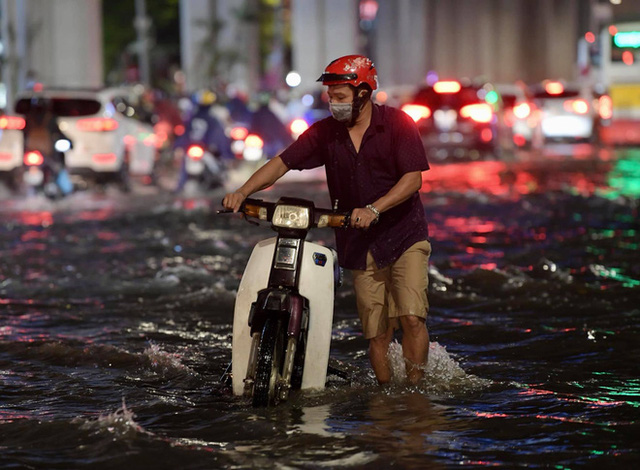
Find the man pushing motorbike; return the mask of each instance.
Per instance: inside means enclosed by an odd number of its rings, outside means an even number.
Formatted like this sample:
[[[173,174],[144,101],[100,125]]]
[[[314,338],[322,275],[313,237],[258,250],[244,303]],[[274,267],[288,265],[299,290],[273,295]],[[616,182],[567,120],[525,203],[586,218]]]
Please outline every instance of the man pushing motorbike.
[[[395,329],[402,328],[402,345],[409,383],[415,384],[422,379],[428,358],[429,338],[426,322],[427,310],[428,264],[431,248],[428,238],[428,225],[418,192],[422,184],[421,172],[428,170],[429,166],[418,130],[411,118],[403,112],[391,107],[376,105],[371,100],[372,93],[377,87],[377,74],[373,61],[362,55],[348,55],[332,61],[318,80],[327,86],[332,116],[315,123],[285,150],[258,170],[236,191],[225,196],[223,202],[225,208],[238,211],[243,201],[252,194],[270,186],[291,169],[301,170],[325,166],[330,199],[338,201],[338,211],[351,213],[351,228],[335,231],[339,265],[352,271],[359,315],[365,336],[369,341],[369,355],[373,370],[380,384],[388,383],[392,379],[388,351]]]

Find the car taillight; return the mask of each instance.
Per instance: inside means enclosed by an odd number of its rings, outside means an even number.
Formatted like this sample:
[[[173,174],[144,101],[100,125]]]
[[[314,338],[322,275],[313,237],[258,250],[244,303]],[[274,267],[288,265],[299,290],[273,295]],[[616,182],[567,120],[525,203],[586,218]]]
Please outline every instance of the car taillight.
[[[35,166],[42,165],[44,161],[43,155],[38,151],[30,151],[24,154],[24,164],[28,166]]]
[[[531,107],[529,103],[524,102],[518,104],[513,108],[513,112],[516,117],[520,119],[524,119],[528,117],[531,113]]]
[[[561,82],[553,81],[547,81],[544,86],[545,88],[546,93],[550,95],[559,95],[563,93],[564,91],[564,87],[562,83]]]
[[[109,118],[87,118],[76,121],[76,126],[79,130],[83,131],[94,132],[105,132],[112,131],[117,129],[119,125],[115,119]]]
[[[259,148],[260,150],[263,146],[263,140],[257,135],[253,134],[249,134],[246,138],[244,142],[246,147]]]
[[[248,135],[248,130],[244,127],[235,127],[231,129],[230,133],[230,137],[234,140],[239,140],[241,141],[245,139]]]
[[[481,132],[481,140],[484,142],[489,142],[491,141],[493,137],[493,133],[491,129],[489,128],[483,128]]]
[[[310,127],[304,119],[298,118],[293,121],[290,125],[290,130],[293,135],[298,136],[304,132]]]
[[[0,116],[0,130],[20,130],[24,129],[25,125],[25,119],[21,117],[15,116]]]
[[[578,114],[586,114],[589,110],[589,106],[585,99],[577,99],[575,100],[566,100],[563,104],[564,110]]]
[[[437,93],[458,93],[461,89],[461,84],[456,81],[437,81],[433,86],[434,91]]]
[[[187,154],[189,158],[196,161],[202,159],[204,155],[204,150],[201,146],[197,145],[191,145],[187,150]]]
[[[471,119],[474,121],[481,123],[487,123],[491,121],[493,117],[493,111],[490,105],[485,103],[479,103],[477,104],[473,104],[467,105],[461,108],[459,113],[462,117]]]
[[[428,119],[431,115],[431,111],[429,107],[423,105],[411,104],[403,105],[401,109],[407,114],[416,122],[420,121],[422,119]]]
[[[598,103],[598,111],[601,118],[606,120],[612,118],[613,110],[612,100],[610,96],[604,95],[599,98]]]
[[[180,124],[175,126],[173,131],[174,133],[174,135],[179,136],[183,135],[185,131],[185,126],[184,126]]]
[[[92,155],[92,159],[94,163],[101,164],[112,164],[116,163],[117,159],[117,158],[116,154],[112,153],[105,153],[101,154],[96,154]]]

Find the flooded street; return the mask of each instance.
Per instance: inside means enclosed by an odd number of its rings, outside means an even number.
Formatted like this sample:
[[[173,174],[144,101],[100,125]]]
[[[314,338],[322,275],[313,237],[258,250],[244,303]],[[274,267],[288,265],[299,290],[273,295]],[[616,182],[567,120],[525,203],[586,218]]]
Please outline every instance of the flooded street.
[[[337,293],[331,354],[333,364],[348,370],[351,381],[330,375],[326,390],[300,393],[276,409],[254,409],[219,380],[230,362],[234,296],[254,243],[273,234],[268,228],[251,226],[236,215],[215,215],[224,192],[179,197],[153,188],[137,188],[130,194],[84,191],[58,202],[2,196],[0,203],[0,468],[298,469],[471,468],[490,466],[571,469],[582,467],[629,468],[640,460],[640,247],[638,212],[640,197],[640,149],[593,150],[590,146],[557,146],[542,154],[521,155],[510,161],[486,161],[435,165],[424,177],[422,197],[431,232],[430,312],[428,322],[432,342],[426,379],[420,386],[408,388],[399,382],[404,372],[397,344],[390,351],[398,384],[383,389],[377,386],[367,358],[367,342],[361,337],[350,275]],[[288,180],[259,195],[268,201],[284,195],[310,198],[323,207],[331,206],[324,183],[287,175]],[[333,233],[317,230],[311,238],[333,246]]]

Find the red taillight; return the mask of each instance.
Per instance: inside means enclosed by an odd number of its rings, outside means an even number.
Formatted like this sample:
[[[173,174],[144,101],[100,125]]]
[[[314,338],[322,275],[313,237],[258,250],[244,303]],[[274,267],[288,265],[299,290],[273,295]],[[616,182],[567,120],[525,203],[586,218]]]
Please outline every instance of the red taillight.
[[[24,129],[25,125],[25,119],[21,117],[13,116],[0,116],[0,130],[20,130]]]
[[[566,100],[563,104],[564,110],[578,114],[586,114],[589,110],[589,106],[585,99],[577,99],[575,100]]]
[[[545,82],[545,91],[550,95],[558,95],[562,94],[564,90],[564,86],[561,82],[553,81],[549,81]]]
[[[43,164],[44,160],[43,155],[38,151],[30,151],[24,154],[24,164],[28,166],[38,166]]]
[[[493,111],[490,105],[485,103],[479,103],[477,104],[471,104],[465,106],[460,109],[460,116],[465,118],[469,118],[477,122],[482,123],[487,123],[491,121],[493,117]]]
[[[201,146],[197,145],[191,145],[187,150],[187,156],[193,160],[199,160],[203,158],[204,154],[204,150]]]
[[[598,111],[602,119],[612,119],[613,109],[612,100],[610,96],[604,95],[599,98],[598,103]]]
[[[437,93],[458,93],[461,89],[461,84],[456,81],[437,81],[433,86],[434,91]]]
[[[529,103],[524,102],[518,104],[513,108],[513,112],[516,117],[520,119],[524,119],[528,117],[531,113],[531,107]]]
[[[249,134],[246,138],[244,142],[246,147],[258,148],[262,148],[263,146],[263,140],[257,135],[253,134]]]
[[[493,133],[491,129],[487,128],[486,128],[481,131],[481,140],[486,143],[491,141],[493,137]]]
[[[176,136],[180,136],[184,134],[185,130],[185,127],[182,125],[176,125],[174,128],[174,133]]]
[[[234,127],[230,132],[230,137],[235,140],[244,140],[248,135],[248,131],[246,128],[242,127]]]
[[[112,164],[116,163],[117,159],[117,156],[113,153],[106,153],[102,154],[94,154],[92,157],[93,162],[99,164]]]
[[[431,115],[431,111],[429,107],[423,105],[411,104],[405,104],[401,109],[407,114],[416,122],[420,121],[422,119],[428,119]]]
[[[76,126],[79,130],[83,131],[94,132],[104,132],[116,130],[119,126],[117,120],[110,118],[85,118],[87,119],[82,119],[76,122]]]
[[[0,153],[0,161],[8,162],[9,161],[13,160],[13,154],[9,153]]]
[[[298,118],[300,119],[295,119],[290,125],[290,130],[293,135],[298,136],[307,130],[309,127],[307,123],[304,119]]]
[[[520,134],[514,134],[513,136],[513,140],[516,146],[521,147],[525,145],[526,144],[526,140],[524,136]]]

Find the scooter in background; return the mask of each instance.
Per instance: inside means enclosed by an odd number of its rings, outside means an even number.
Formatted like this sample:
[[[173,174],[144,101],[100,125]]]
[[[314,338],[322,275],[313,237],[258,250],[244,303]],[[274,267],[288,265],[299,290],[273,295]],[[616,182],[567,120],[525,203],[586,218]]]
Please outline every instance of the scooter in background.
[[[337,263],[337,254],[333,249],[305,240],[311,229],[326,227],[336,228],[349,226],[350,214],[315,207],[312,201],[302,199],[282,197],[276,203],[253,199],[245,199],[240,211],[246,217],[269,223],[278,236],[257,242],[249,259],[239,286],[234,311],[231,372],[233,393],[251,399],[254,407],[275,405],[288,399],[292,390],[324,388],[328,370],[334,306],[334,293],[342,281],[342,272]]]
[[[28,194],[33,194],[40,193],[53,200],[62,198],[73,192],[73,185],[70,179],[68,172],[60,162],[64,161],[63,154],[72,147],[71,141],[65,138],[59,138],[55,143],[55,150],[59,155],[54,156],[44,155],[38,150],[26,150],[24,154],[23,163],[24,170],[23,179]]]
[[[181,178],[188,180],[196,180],[203,189],[213,189],[223,185],[226,178],[226,170],[221,160],[215,156],[213,151],[209,149],[202,144],[194,143],[187,148],[184,158],[184,169]],[[180,185],[181,188],[187,181],[182,181]]]

